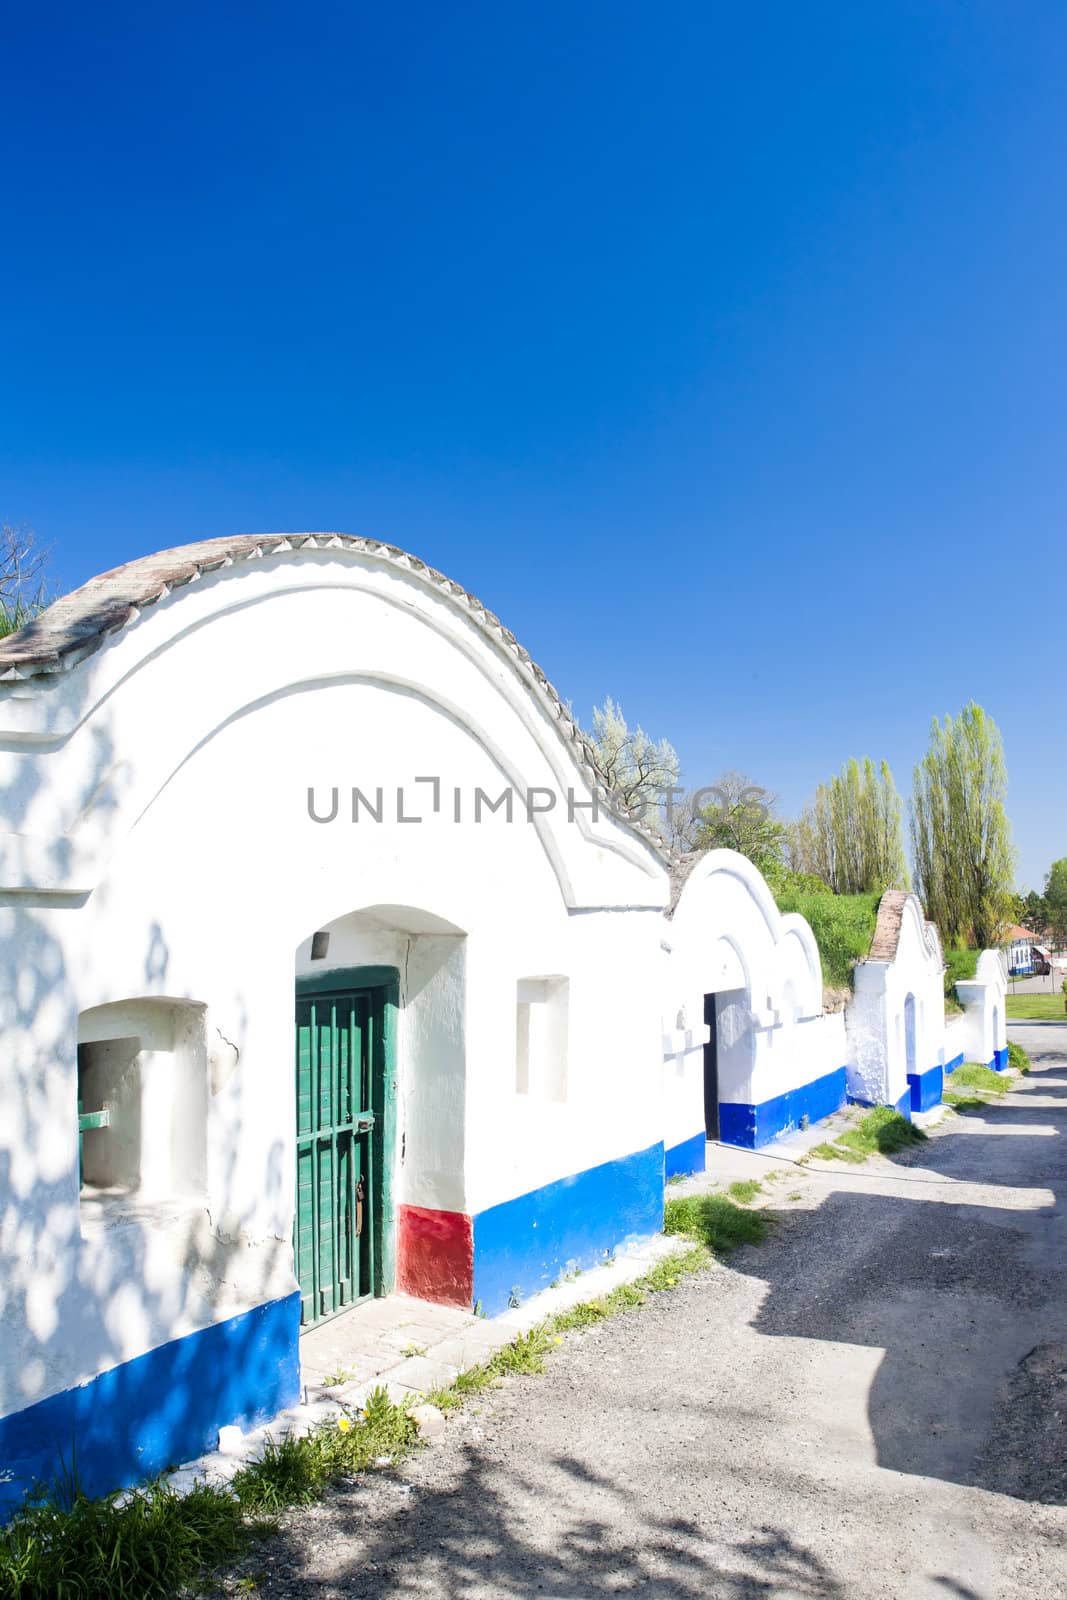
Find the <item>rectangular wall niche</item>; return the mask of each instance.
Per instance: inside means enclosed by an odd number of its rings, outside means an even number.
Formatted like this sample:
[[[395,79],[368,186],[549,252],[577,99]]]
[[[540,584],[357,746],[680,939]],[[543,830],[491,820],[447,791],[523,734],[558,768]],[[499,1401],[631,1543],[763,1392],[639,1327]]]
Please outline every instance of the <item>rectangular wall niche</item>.
[[[569,981],[564,976],[519,979],[517,987],[517,1028],[516,1089],[518,1093],[552,1101],[565,1101],[567,1092],[568,1013]]]
[[[206,1180],[207,1067],[205,1041],[205,1008],[197,1003],[132,999],[96,1007],[80,1016],[77,1073],[82,1202],[133,1200],[139,1201],[174,1200],[205,1193]]]

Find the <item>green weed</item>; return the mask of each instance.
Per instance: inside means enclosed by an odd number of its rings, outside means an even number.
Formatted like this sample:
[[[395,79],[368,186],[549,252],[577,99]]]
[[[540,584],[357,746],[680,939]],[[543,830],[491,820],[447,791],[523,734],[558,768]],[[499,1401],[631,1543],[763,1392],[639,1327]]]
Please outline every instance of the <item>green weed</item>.
[[[330,1387],[342,1386],[355,1381],[356,1373],[352,1368],[340,1368],[323,1378],[323,1387]]]
[[[861,1163],[874,1153],[891,1154],[912,1145],[924,1142],[928,1135],[891,1107],[875,1107],[854,1126],[841,1133],[833,1143],[824,1143],[814,1147],[808,1154],[819,1159]]]
[[[989,1102],[981,1096],[957,1094],[951,1091],[945,1091],[942,1096],[943,1102],[958,1112],[968,1112],[985,1110]]]
[[[32,1498],[12,1522],[0,1530],[0,1593],[8,1600],[155,1600],[172,1596],[204,1569],[243,1554],[253,1536],[236,1499],[211,1487],[201,1486],[182,1496],[158,1481],[128,1495],[91,1499],[77,1490]]]
[[[963,1062],[948,1078],[953,1092],[962,1087],[978,1091],[984,1095],[1000,1096],[1007,1092],[1011,1082],[996,1072],[983,1064],[972,1062]]]
[[[737,1180],[731,1183],[728,1188],[729,1195],[740,1204],[750,1204],[763,1190],[762,1182],[752,1179],[748,1180]]]
[[[723,1254],[741,1245],[761,1242],[767,1234],[768,1220],[762,1213],[745,1210],[724,1196],[703,1194],[668,1200],[665,1206],[664,1233],[683,1235],[699,1242],[716,1254]]]
[[[1029,1074],[1032,1064],[1028,1053],[1017,1043],[1013,1041],[1008,1042],[1009,1065],[1022,1075]]]
[[[394,1462],[410,1452],[417,1442],[417,1427],[406,1409],[391,1402],[383,1386],[370,1394],[363,1410],[356,1418],[345,1413],[337,1422],[324,1425],[301,1437],[290,1435],[277,1444],[270,1440],[261,1459],[236,1472],[230,1487],[245,1511],[274,1513],[287,1505],[306,1504],[320,1498],[329,1483],[341,1477],[360,1472],[385,1457]]]

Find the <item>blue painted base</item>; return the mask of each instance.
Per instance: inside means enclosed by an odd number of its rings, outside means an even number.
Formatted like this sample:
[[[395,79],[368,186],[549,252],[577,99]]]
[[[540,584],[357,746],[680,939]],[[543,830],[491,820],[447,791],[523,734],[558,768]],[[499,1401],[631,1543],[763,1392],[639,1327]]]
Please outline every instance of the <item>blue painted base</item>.
[[[912,1099],[912,1092],[910,1086],[910,1075],[909,1078],[909,1088],[895,1104],[893,1108],[903,1116],[907,1120],[911,1121]]]
[[[950,1074],[963,1064],[964,1056],[962,1052],[945,1064],[943,1070],[946,1075]]]
[[[944,1084],[944,1069],[940,1064],[923,1073],[908,1073],[907,1078],[909,1086],[910,1108],[911,1113],[929,1111],[941,1103]]]
[[[475,1214],[473,1219],[474,1299],[488,1317],[503,1311],[518,1298],[527,1298],[547,1287],[568,1267],[586,1268],[600,1264],[620,1243],[659,1232],[663,1221],[664,1148],[661,1141],[644,1150],[550,1184]]]
[[[1005,1070],[1009,1063],[1009,1053],[1007,1047],[996,1050],[993,1059],[990,1063],[992,1069],[999,1072]]]
[[[720,1141],[748,1149],[758,1148],[783,1134],[799,1127],[803,1118],[812,1124],[840,1109],[846,1103],[846,1069],[842,1067],[814,1080],[757,1105],[724,1102],[719,1105]]]
[[[300,1391],[299,1336],[300,1296],[296,1293],[166,1344],[105,1372],[81,1386],[43,1400],[0,1421],[0,1521],[11,1514],[31,1488],[69,1473],[73,1461],[82,1490],[94,1497],[150,1477],[215,1448],[220,1427],[234,1423],[246,1429],[266,1421],[284,1407],[297,1403]]]
[[[665,1150],[665,1179],[704,1171],[706,1167],[706,1135],[703,1129],[691,1138]]]

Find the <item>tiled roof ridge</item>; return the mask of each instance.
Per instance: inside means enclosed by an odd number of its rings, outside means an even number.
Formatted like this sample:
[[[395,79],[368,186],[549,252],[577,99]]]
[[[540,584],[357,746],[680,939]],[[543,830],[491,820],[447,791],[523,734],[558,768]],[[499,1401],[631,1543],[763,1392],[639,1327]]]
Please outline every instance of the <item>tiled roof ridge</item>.
[[[373,558],[411,574],[454,603],[493,643],[508,653],[521,673],[546,703],[558,729],[603,801],[610,802],[611,789],[598,763],[594,747],[540,667],[493,612],[458,583],[401,548],[379,540],[351,534],[310,532],[225,536],[176,547],[141,557],[99,575],[55,602],[23,628],[0,640],[0,686],[61,674],[101,648],[107,639],[135,620],[141,611],[207,573],[266,556],[297,554],[305,550],[346,550]],[[613,813],[669,861],[668,850],[656,831],[621,807],[612,804]]]

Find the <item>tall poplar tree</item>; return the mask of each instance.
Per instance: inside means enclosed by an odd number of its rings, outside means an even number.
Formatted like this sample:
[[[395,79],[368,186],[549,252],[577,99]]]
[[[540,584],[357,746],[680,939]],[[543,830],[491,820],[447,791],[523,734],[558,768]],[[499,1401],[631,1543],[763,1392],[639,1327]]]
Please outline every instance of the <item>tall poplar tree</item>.
[[[877,766],[867,757],[861,763],[853,757],[827,784],[820,785],[811,804],[804,811],[794,833],[794,858],[797,869],[821,878],[836,894],[849,894],[907,887],[908,879],[903,848],[901,801],[888,764],[883,761]]]
[[[917,886],[928,915],[937,923],[946,945],[969,939],[979,950],[995,943],[1009,910],[1015,860],[1005,806],[1007,778],[1002,739],[994,721],[973,701],[955,718],[934,719],[928,751],[914,772],[911,830]]]

